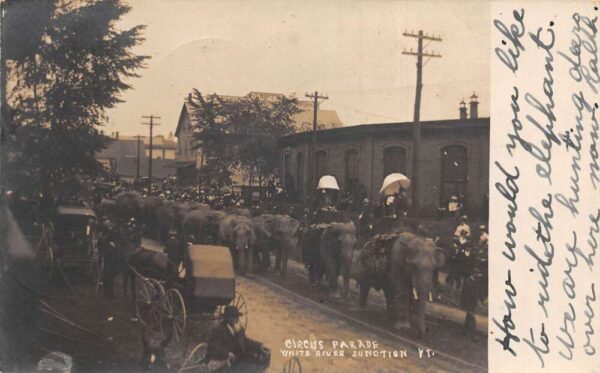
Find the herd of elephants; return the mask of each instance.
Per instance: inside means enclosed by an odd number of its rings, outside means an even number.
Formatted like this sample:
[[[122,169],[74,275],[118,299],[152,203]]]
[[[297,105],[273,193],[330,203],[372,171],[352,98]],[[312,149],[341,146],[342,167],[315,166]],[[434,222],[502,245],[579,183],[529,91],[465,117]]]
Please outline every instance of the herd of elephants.
[[[387,309],[394,321],[394,329],[413,329],[420,337],[425,331],[425,308],[432,295],[434,273],[444,264],[444,255],[433,240],[410,230],[398,232],[388,238],[384,255],[385,265],[379,263],[381,257],[375,257],[372,248],[357,238],[357,230],[353,222],[332,223],[320,230],[320,244],[302,248],[312,241],[304,239],[307,229],[297,220],[287,215],[263,214],[255,216],[247,209],[235,207],[214,210],[208,205],[196,202],[168,200],[157,196],[143,197],[134,190],[119,193],[113,200],[103,200],[96,209],[100,218],[124,223],[135,217],[143,227],[143,233],[164,243],[176,235],[180,246],[188,244],[217,244],[230,247],[236,273],[244,275],[251,271],[268,271],[271,254],[275,254],[275,269],[281,276],[285,276],[290,256],[303,250],[315,251],[319,261],[311,265],[321,273],[317,280],[325,276],[328,283],[329,295],[334,298],[348,295],[351,273],[359,284],[359,306],[365,306],[370,288],[384,291]],[[338,281],[341,274],[344,286],[339,288]]]

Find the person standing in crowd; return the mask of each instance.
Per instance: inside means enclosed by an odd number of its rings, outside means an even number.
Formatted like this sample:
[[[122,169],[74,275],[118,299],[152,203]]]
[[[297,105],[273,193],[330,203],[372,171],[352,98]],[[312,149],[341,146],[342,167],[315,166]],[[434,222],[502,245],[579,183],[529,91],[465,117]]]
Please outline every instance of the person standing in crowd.
[[[365,241],[372,235],[373,229],[374,217],[374,213],[373,208],[368,198],[364,198],[362,206],[361,211],[358,218],[359,225],[359,236],[361,240]]]
[[[468,244],[471,234],[467,216],[464,215],[459,218],[459,223],[456,228],[453,237],[452,252],[449,264],[449,272],[446,281],[447,285],[460,289],[463,280],[466,275],[466,267],[470,251]]]
[[[177,236],[177,232],[173,229],[168,232],[168,236],[167,241],[165,245],[165,251],[170,261],[174,264],[177,269],[179,266],[183,260],[182,246],[180,241]]]
[[[107,218],[102,225],[98,243],[100,250],[102,259],[104,264],[103,269],[103,279],[104,295],[106,299],[111,300],[114,298],[114,279],[118,273],[119,269],[120,247],[121,240],[119,236],[119,231],[111,220]]]
[[[488,275],[488,265],[487,244],[486,247],[478,247],[477,249],[467,251],[464,269],[464,280],[461,293],[460,300],[461,307],[465,310],[466,314],[463,326],[463,334],[467,337],[473,339],[477,339],[476,334],[476,322],[475,313],[478,303],[483,302],[487,299]]]

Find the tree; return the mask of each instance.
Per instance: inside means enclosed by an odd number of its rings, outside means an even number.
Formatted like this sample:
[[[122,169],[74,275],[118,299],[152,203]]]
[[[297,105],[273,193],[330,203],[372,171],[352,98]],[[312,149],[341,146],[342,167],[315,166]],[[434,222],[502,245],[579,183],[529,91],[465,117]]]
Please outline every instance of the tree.
[[[136,26],[127,30],[116,30],[115,23],[131,9],[118,0],[101,0],[93,1],[55,0],[48,17],[39,16],[46,21],[41,32],[26,35],[28,46],[25,53],[14,53],[9,65],[8,77],[11,88],[5,120],[9,125],[2,129],[9,131],[4,138],[9,160],[3,173],[3,183],[19,181],[18,175],[27,170],[30,188],[40,187],[42,193],[52,193],[59,189],[61,181],[65,178],[75,179],[83,175],[94,175],[101,172],[101,166],[94,158],[96,153],[108,144],[109,139],[101,133],[99,128],[105,120],[105,110],[113,107],[122,101],[118,94],[131,87],[125,79],[137,77],[136,71],[143,66],[148,57],[134,54],[131,49],[143,41],[141,33],[145,26]],[[18,42],[18,37],[13,34],[10,42]],[[24,185],[11,185],[18,188]],[[39,2],[33,1],[31,7]]]
[[[245,98],[234,100],[226,100],[216,95],[203,96],[199,91],[195,90],[190,103],[194,111],[191,114],[196,124],[195,148],[202,150],[204,166],[201,170],[204,180],[219,180],[219,185],[229,182],[231,174],[243,172],[251,184],[256,176],[260,186],[267,178],[275,174],[279,163],[277,139],[281,136],[295,132],[293,116],[299,112],[297,98],[282,96],[274,102],[266,102],[256,98]]]

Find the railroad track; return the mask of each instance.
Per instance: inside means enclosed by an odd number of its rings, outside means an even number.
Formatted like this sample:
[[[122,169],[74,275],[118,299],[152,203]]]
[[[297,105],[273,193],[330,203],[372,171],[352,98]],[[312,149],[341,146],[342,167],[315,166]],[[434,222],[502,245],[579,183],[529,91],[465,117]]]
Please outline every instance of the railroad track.
[[[440,351],[415,340],[397,335],[387,330],[364,321],[306,297],[288,289],[262,276],[253,276],[252,280],[275,291],[282,293],[298,302],[310,307],[316,309],[354,325],[362,328],[383,338],[389,343],[396,345],[400,343],[404,345],[409,345],[416,348],[429,349],[434,352],[436,356],[454,364],[457,366],[468,368],[478,372],[487,372],[488,368],[477,364],[469,362],[459,357],[446,353]]]

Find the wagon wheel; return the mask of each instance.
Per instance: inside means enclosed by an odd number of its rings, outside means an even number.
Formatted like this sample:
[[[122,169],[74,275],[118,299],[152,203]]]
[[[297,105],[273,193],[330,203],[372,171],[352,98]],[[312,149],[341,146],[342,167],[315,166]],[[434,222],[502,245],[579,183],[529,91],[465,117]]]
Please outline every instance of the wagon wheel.
[[[241,293],[236,292],[234,299],[227,305],[235,306],[238,310],[240,314],[240,321],[245,330],[247,326],[248,318],[248,312],[246,303],[245,299]],[[219,306],[218,311],[219,318],[223,317],[225,306]]]
[[[293,357],[286,362],[283,368],[283,373],[301,373],[302,371],[301,364],[298,358],[297,357]]]
[[[52,238],[50,227],[43,223],[42,228],[42,236],[37,246],[36,253],[37,256],[44,267],[47,267],[49,280],[52,280],[55,263],[55,259],[54,252],[52,245]]]
[[[199,368],[203,367],[204,362],[206,355],[208,351],[208,343],[202,342],[194,347],[190,353],[186,358],[182,364],[178,371],[179,373],[191,370],[196,370]]]
[[[53,280],[54,276],[55,266],[59,265],[55,257],[54,249],[51,242],[47,242],[42,249],[43,251],[41,254],[42,262],[45,267],[47,267],[47,273],[49,280]]]
[[[160,327],[160,325],[164,310],[159,307],[165,296],[165,291],[162,285],[156,280],[148,278],[145,278],[140,281],[141,285],[136,297],[136,313],[140,322],[147,327],[152,328]]]
[[[94,260],[91,270],[90,268],[91,275],[90,276],[94,285],[94,293],[96,296],[102,283],[103,275],[103,263],[102,261],[99,257]]]
[[[162,302],[164,311],[164,316],[161,325],[164,335],[165,328],[172,328],[172,333],[173,339],[177,342],[181,339],[185,331],[187,316],[185,304],[182,296],[178,289],[171,288],[166,290],[165,295]]]

